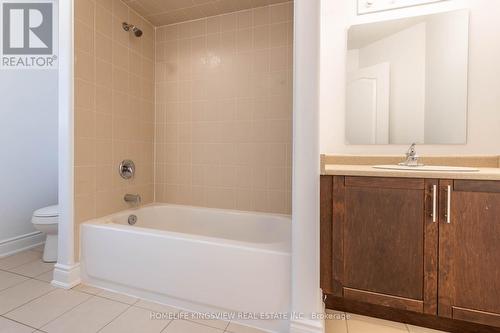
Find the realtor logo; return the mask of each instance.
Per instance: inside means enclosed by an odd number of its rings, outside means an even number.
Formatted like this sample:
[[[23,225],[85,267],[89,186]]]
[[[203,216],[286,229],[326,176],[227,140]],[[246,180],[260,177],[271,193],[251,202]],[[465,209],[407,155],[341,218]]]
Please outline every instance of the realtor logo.
[[[3,20],[4,24],[3,39],[3,50],[4,54],[52,54],[52,9],[53,3],[28,4],[3,3]]]
[[[10,68],[23,68],[27,69],[48,68],[55,68],[57,57],[54,53],[55,46],[54,37],[56,22],[54,3],[45,1],[29,2],[23,2],[12,0],[6,0],[2,2],[2,53],[1,66],[3,69]]]

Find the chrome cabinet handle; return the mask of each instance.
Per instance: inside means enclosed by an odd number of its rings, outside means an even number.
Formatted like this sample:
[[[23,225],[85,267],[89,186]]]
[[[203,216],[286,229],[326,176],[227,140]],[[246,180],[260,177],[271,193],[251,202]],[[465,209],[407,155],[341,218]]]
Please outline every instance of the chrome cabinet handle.
[[[447,206],[445,215],[446,221],[446,223],[450,224],[451,222],[451,185],[448,185],[447,188],[446,193],[447,191]]]
[[[437,185],[433,185],[433,190],[432,188],[433,194],[433,200],[432,217],[432,221],[435,223],[437,220]]]

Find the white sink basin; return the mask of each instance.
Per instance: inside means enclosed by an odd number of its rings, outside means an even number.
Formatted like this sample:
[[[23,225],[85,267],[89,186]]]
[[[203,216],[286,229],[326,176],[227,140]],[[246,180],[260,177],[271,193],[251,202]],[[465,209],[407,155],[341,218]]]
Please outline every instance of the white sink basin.
[[[479,172],[479,169],[475,168],[465,167],[438,166],[420,166],[412,167],[408,166],[392,165],[377,165],[372,167],[376,169],[397,170],[411,171],[444,172]]]

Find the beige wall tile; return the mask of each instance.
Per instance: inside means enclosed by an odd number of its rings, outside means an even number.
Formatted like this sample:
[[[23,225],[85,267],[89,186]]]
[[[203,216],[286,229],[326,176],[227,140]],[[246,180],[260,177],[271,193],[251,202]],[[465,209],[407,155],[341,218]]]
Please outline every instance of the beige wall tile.
[[[84,167],[75,167],[75,196],[93,194],[96,190],[96,170],[94,166],[88,166]]]
[[[89,110],[76,108],[75,111],[75,136],[80,137],[92,138],[95,136],[96,122],[95,112]]]
[[[100,0],[98,0],[97,3],[95,18],[95,28],[96,32],[98,32],[110,38],[112,37],[112,15],[111,11],[107,9],[102,5]]]
[[[92,0],[75,0],[75,10],[74,8],[76,18],[81,21],[88,26],[93,27],[94,25],[94,18],[95,2]]]
[[[95,81],[96,85],[107,87],[111,86],[112,82],[112,67],[111,63],[106,62],[102,60],[95,58],[94,57],[95,65],[95,74],[96,76]]]
[[[88,25],[77,19],[75,21],[75,50],[80,51],[86,52],[92,54],[94,50],[94,40],[93,36],[94,34],[93,27]]]
[[[101,59],[106,62],[111,63],[112,61],[112,45],[113,45],[111,36],[110,38],[100,33],[96,33],[95,38],[95,44],[96,52],[95,54],[96,58]],[[78,37],[76,37],[76,41],[79,41]]]
[[[97,112],[108,114],[111,114],[112,110],[112,91],[110,87],[104,86],[96,86],[95,93],[95,107]],[[75,95],[77,95],[76,92],[76,87],[75,90]],[[80,93],[79,91],[78,94]]]
[[[91,0],[77,0],[75,4],[76,27],[75,36],[76,53],[75,74],[75,215],[77,223],[74,228],[78,234],[79,223],[89,219],[109,214],[127,208],[123,200],[124,193],[141,193],[144,203],[150,203],[154,200],[153,185],[153,137],[151,126],[154,120],[154,63],[152,59],[154,52],[154,28],[132,11],[120,0],[103,0],[98,2]],[[133,158],[139,170],[135,179],[131,181],[123,181],[116,172],[118,163],[124,158]],[[145,31],[144,37],[139,39],[123,31],[121,23],[130,19]]]
[[[283,22],[290,21],[290,17],[294,16],[293,15],[293,3],[291,2],[285,2],[287,3],[278,4],[271,6],[270,7],[270,21],[274,23],[279,22]]]
[[[96,162],[95,139],[93,138],[75,137],[75,166],[90,166],[95,165]]]
[[[112,58],[113,66],[115,66],[123,70],[128,71],[129,69],[129,48],[126,46],[122,44],[117,42],[113,42],[112,54]],[[140,62],[139,65],[140,67]]]
[[[80,108],[90,109],[94,109],[95,105],[95,88],[93,83],[76,78],[75,81],[75,107]]]
[[[269,6],[262,6],[264,7],[260,7],[253,9],[253,25],[255,26],[268,25],[269,23],[269,19],[270,13]]]
[[[75,223],[76,221],[79,229],[79,223],[86,221],[95,217],[95,208],[96,200],[95,193],[89,193],[91,194],[77,195],[75,197]]]
[[[238,22],[237,13],[232,13],[228,14],[222,15],[220,17],[221,31],[223,32],[225,31],[236,30],[238,26]]]
[[[120,0],[112,0],[112,10],[113,16],[117,18],[123,22],[124,21],[128,21],[129,15],[129,9],[127,5]]]
[[[288,43],[288,22],[281,22],[283,23],[274,24],[270,26],[269,31],[269,40],[272,46],[286,46]]]
[[[289,5],[273,5],[179,24],[161,27],[157,30],[156,87],[156,124],[155,128],[156,176],[155,183],[158,202],[169,202],[214,207],[290,214],[291,210],[291,159],[287,158],[291,146],[292,120],[292,98],[287,89],[291,86],[292,59],[290,55],[292,48],[287,45],[289,28],[292,18]]]

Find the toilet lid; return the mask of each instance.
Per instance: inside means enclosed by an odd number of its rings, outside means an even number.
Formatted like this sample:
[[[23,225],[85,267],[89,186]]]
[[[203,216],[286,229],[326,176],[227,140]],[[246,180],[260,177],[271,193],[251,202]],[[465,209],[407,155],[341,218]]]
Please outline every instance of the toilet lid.
[[[58,205],[54,205],[52,206],[51,206],[39,209],[34,212],[33,216],[36,217],[58,217],[59,215]]]

